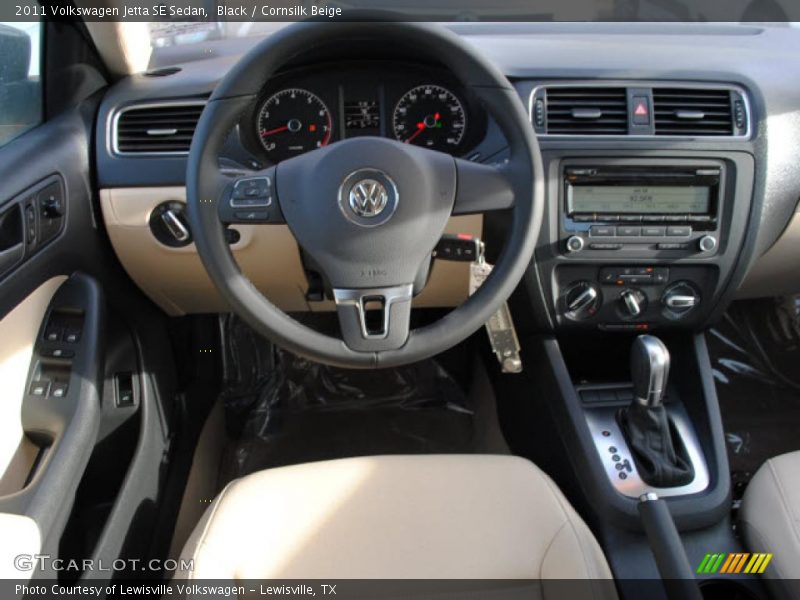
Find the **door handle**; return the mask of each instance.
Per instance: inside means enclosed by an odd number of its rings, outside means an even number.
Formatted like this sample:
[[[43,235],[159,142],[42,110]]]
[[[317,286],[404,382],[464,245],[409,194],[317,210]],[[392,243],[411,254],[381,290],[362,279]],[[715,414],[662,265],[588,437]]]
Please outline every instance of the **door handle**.
[[[22,211],[19,205],[14,205],[11,209],[0,215],[0,276],[6,273],[16,266],[23,259],[25,250],[24,239],[24,229],[22,215]]]
[[[22,215],[22,211],[19,205],[16,204],[0,216],[0,252],[6,251],[14,248],[19,244],[24,244],[24,229]]]

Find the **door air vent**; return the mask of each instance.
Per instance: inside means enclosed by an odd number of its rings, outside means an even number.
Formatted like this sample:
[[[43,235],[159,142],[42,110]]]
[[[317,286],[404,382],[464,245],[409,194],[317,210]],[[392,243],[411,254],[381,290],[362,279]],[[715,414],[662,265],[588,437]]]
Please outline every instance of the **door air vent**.
[[[557,87],[548,87],[545,92],[546,118],[546,133],[552,135],[624,135],[628,134],[627,96],[625,87],[595,87],[559,86]]]
[[[740,116],[734,116],[740,109],[737,105],[736,94],[727,89],[669,88],[653,88],[655,136],[732,136],[737,134]]]
[[[195,128],[205,105],[205,101],[177,101],[154,104],[143,104],[127,107],[117,112],[113,129],[112,149],[117,154],[159,154],[182,155],[188,154]]]

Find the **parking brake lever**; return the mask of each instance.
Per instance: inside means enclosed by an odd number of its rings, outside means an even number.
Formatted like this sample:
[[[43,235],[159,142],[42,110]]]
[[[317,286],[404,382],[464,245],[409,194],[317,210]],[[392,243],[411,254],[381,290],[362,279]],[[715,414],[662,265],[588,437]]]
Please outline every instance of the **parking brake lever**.
[[[666,502],[651,491],[641,496],[637,507],[643,527],[656,562],[667,596],[671,600],[702,600],[702,596],[675,524]]]

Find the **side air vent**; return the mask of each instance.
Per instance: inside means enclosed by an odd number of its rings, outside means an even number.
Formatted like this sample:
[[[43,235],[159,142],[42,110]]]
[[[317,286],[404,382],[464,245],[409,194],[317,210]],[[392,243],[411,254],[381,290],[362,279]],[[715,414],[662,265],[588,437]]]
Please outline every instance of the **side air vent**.
[[[198,101],[190,102],[186,101],[154,104],[144,104],[127,107],[117,113],[113,130],[112,150],[119,154],[188,154],[194,132],[205,102]]]
[[[564,86],[564,87],[548,87],[545,94],[546,114],[546,133],[553,135],[624,135],[628,134],[627,96],[625,87],[586,87]]]
[[[731,136],[736,134],[738,128],[734,120],[734,109],[739,110],[734,105],[734,99],[731,91],[724,89],[668,88],[653,88],[655,136]]]

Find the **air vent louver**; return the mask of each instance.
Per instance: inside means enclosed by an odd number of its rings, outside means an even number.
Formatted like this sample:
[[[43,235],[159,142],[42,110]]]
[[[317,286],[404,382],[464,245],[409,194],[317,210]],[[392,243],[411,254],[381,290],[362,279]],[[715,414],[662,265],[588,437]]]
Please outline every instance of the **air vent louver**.
[[[176,154],[184,154],[188,153],[195,129],[204,105],[200,103],[170,103],[166,104],[134,106],[124,109],[119,115],[117,122],[115,151],[119,153]]]
[[[653,88],[653,96],[655,121],[655,134],[661,136],[671,135],[676,136],[730,136],[735,134],[732,112],[732,100],[730,91],[723,89],[669,88]]]
[[[546,89],[547,121],[546,130],[548,134],[587,135],[626,135],[628,131],[627,100],[625,88],[599,87],[578,87],[554,87]]]

